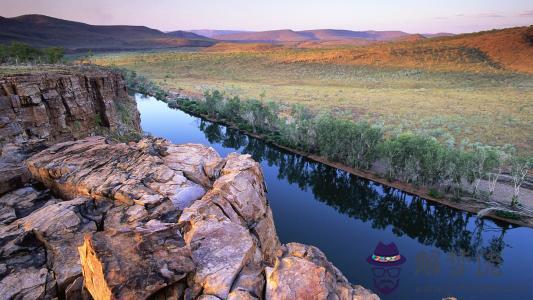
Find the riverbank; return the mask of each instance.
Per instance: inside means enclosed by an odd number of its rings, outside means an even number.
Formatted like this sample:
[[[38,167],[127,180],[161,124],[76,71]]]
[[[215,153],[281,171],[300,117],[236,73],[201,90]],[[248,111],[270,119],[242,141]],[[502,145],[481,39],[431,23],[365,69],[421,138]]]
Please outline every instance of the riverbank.
[[[508,203],[501,201],[489,201],[482,199],[477,199],[470,197],[462,197],[458,200],[453,194],[443,194],[436,197],[431,195],[431,189],[427,187],[419,186],[395,180],[390,180],[382,176],[375,170],[363,170],[347,166],[341,163],[334,162],[322,156],[305,152],[300,150],[288,147],[275,142],[267,136],[242,129],[236,124],[228,120],[214,118],[206,114],[201,114],[191,110],[177,103],[172,102],[171,108],[176,108],[194,116],[207,120],[214,123],[221,124],[244,133],[248,135],[262,140],[276,147],[308,158],[312,160],[347,172],[351,174],[377,182],[386,186],[392,187],[437,203],[443,204],[450,207],[476,214],[482,212],[483,216],[521,226],[533,227],[533,216],[517,210]],[[533,191],[522,189],[524,197],[521,202],[521,207],[524,207],[526,211],[533,209]],[[178,94],[171,91],[162,102],[168,103],[172,101]],[[498,182],[496,190],[508,188],[512,188],[503,183]],[[499,209],[490,209],[495,207]]]

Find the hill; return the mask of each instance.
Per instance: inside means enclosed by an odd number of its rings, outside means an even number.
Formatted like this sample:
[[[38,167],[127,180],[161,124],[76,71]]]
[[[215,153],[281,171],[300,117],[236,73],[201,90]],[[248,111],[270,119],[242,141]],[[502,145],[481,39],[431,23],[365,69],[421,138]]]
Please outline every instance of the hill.
[[[238,30],[218,30],[206,29],[202,29],[200,30],[192,30],[188,31],[205,37],[212,38],[219,37],[223,35],[234,34],[238,34],[247,32],[248,31]]]
[[[209,47],[204,48],[202,52],[258,52],[279,50],[283,49],[284,45],[268,43],[241,43],[221,42]]]
[[[179,30],[178,31],[166,32],[166,36],[171,37],[179,38],[192,39],[207,39],[208,37],[198,34],[191,32]]]
[[[380,41],[388,41],[397,39],[405,37],[411,34],[400,31],[352,31],[348,30],[328,29],[320,29],[318,30],[312,30],[302,31],[302,33],[307,33],[313,36],[315,40],[332,41],[332,40],[359,39],[371,40]]]
[[[230,41],[251,42],[289,42],[306,41],[314,39],[312,35],[287,29],[282,30],[278,30],[255,32],[247,32],[214,36],[215,39]]]
[[[456,35],[447,37],[426,38],[421,35],[414,35],[403,37],[393,42],[376,42],[365,46],[355,47],[339,47],[330,50],[303,52],[286,55],[281,58],[284,63],[298,62],[315,63],[332,63],[346,65],[368,65],[380,67],[409,68],[419,68],[428,70],[449,71],[491,71],[500,70],[533,73],[533,26],[487,31],[469,34]]]
[[[285,42],[324,41],[335,41],[356,39],[376,41],[389,41],[407,37],[411,35],[411,34],[400,31],[357,31],[333,29],[324,29],[296,31],[286,29],[284,30],[278,30],[254,32],[241,32],[229,34],[220,34],[211,36],[215,39],[230,41],[251,42],[276,42],[280,43]]]
[[[531,73],[533,73],[533,25],[526,27],[519,27],[487,31],[475,33],[458,35],[434,39],[429,39],[421,45],[426,45],[430,47],[442,47],[446,46],[453,47],[462,47],[470,49],[477,49],[490,60],[502,68],[509,70]]]
[[[143,26],[133,26],[117,25],[109,26],[93,25],[54,18],[42,15],[24,15],[18,17],[8,18],[0,17],[0,43],[21,42],[37,47],[61,46],[71,50],[82,50],[86,49],[101,50],[107,50],[160,48],[190,46],[211,46],[215,41],[189,33],[166,33]]]
[[[427,33],[421,34],[425,37],[428,38],[445,37],[449,36],[453,36],[456,35],[452,33],[440,32],[438,33]]]

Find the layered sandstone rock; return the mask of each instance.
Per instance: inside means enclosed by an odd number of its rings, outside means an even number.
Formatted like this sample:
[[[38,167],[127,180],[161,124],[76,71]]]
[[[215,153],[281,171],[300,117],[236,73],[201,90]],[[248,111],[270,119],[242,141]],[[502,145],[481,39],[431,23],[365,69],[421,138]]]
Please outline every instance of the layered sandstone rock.
[[[77,254],[77,245],[81,243],[84,232],[96,231],[96,225],[89,219],[83,216],[82,207],[87,206],[91,200],[86,198],[78,198],[68,201],[50,198],[44,206],[25,217],[19,219],[6,226],[0,227],[0,247],[2,276],[6,276],[0,280],[0,293],[6,299],[28,299],[51,298],[59,296],[57,292],[64,289],[81,275],[81,268]]]
[[[23,185],[31,178],[22,163],[25,158],[54,143],[80,138],[96,134],[102,134],[118,136],[130,136],[140,134],[140,117],[134,100],[127,93],[125,83],[119,73],[94,69],[82,69],[73,67],[65,68],[43,73],[29,74],[16,74],[0,76],[0,195]]]
[[[124,80],[119,73],[96,70],[83,70],[72,68],[48,73],[10,75],[0,77],[0,147],[6,143],[19,142],[35,138],[42,139],[51,142],[64,141],[87,136],[96,131],[106,129],[122,133],[133,130],[140,131],[140,119],[134,100],[128,96]]]
[[[174,145],[163,139],[147,138],[135,143],[112,143],[102,137],[89,137],[84,139],[56,144],[27,159],[26,164],[32,177],[51,190],[22,189],[0,197],[2,222],[0,233],[0,293],[9,297],[45,298],[144,299],[284,299],[299,297],[342,299],[376,299],[375,295],[360,287],[353,287],[317,248],[296,244],[281,246],[277,237],[261,171],[258,164],[247,155],[232,154],[223,159],[211,148],[196,144]]]

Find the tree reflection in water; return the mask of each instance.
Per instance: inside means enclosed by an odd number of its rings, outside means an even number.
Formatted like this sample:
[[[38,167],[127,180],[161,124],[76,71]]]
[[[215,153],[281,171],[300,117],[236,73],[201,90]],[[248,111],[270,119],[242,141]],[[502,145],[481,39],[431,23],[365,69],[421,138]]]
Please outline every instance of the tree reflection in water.
[[[228,148],[232,148],[251,155],[256,160],[278,168],[278,178],[286,180],[292,184],[297,184],[300,189],[312,191],[316,199],[336,209],[339,213],[371,223],[373,228],[384,229],[391,225],[396,236],[406,235],[422,244],[437,247],[445,252],[475,260],[481,257],[496,267],[503,263],[502,251],[506,246],[504,239],[507,230],[513,228],[507,223],[496,223],[498,227],[488,226],[484,219],[478,219],[475,215],[457,210],[435,203],[430,203],[419,197],[409,195],[399,190],[381,185],[320,163],[314,162],[306,158],[269,145],[262,140],[250,137],[236,130],[201,119],[199,127],[210,143],[216,143]],[[484,243],[482,234],[492,232],[490,239]]]

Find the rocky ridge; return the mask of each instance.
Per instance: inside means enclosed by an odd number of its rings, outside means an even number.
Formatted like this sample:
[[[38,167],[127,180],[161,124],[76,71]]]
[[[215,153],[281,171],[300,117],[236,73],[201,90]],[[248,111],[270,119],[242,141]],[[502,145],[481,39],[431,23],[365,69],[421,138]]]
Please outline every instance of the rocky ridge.
[[[289,299],[297,298],[334,299],[378,299],[376,295],[361,287],[351,285],[318,248],[294,243],[281,245],[278,239],[260,166],[247,155],[231,154],[224,158],[211,148],[195,144],[176,145],[160,138],[145,138],[137,142],[122,143],[94,134],[139,131],[139,117],[119,75],[99,73],[101,75],[55,74],[0,78],[2,114],[10,120],[0,127],[2,150],[0,161],[2,172],[0,196],[0,295],[6,299]],[[124,108],[135,111],[129,119],[120,115]],[[105,122],[101,124],[94,124],[96,113]],[[84,124],[84,130],[75,130],[76,121]],[[22,103],[18,111],[13,103]]]

